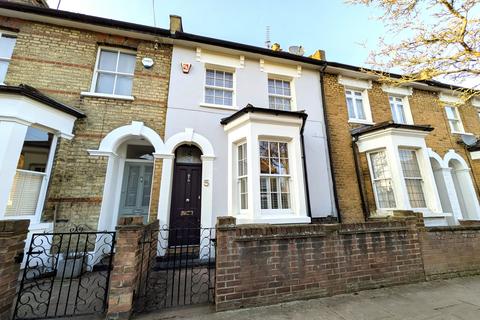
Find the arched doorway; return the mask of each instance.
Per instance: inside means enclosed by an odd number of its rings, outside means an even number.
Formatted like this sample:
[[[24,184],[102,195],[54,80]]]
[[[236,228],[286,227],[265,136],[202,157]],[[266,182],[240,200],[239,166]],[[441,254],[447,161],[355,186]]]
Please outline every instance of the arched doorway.
[[[182,245],[190,245],[199,243],[199,229],[201,225],[202,179],[202,151],[197,147],[193,145],[180,145],[175,151],[175,161],[174,165],[170,215],[170,229],[173,230],[170,235],[169,246]],[[183,230],[179,233],[174,230]]]
[[[454,213],[449,197],[449,191],[446,184],[445,179],[445,175],[450,173],[444,171],[450,171],[450,168],[443,168],[440,162],[436,158],[430,157],[430,161],[434,176],[435,182],[439,196],[443,212],[450,213]]]
[[[456,159],[451,159],[448,163],[449,168],[451,168],[451,172],[454,186],[463,219],[465,220],[470,219],[478,219],[477,214],[478,206],[478,202],[473,186],[469,170],[463,163]]]

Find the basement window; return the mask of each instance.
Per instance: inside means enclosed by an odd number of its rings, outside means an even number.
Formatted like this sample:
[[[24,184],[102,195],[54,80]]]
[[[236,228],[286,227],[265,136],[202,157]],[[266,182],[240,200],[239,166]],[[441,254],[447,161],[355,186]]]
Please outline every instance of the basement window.
[[[93,78],[91,91],[94,93],[115,96],[131,96],[132,94],[133,81],[136,59],[136,53],[129,50],[109,49],[101,48],[98,53],[97,61]]]
[[[1,33],[0,31],[0,84],[4,83],[9,65],[12,56],[16,41],[16,36],[11,34]]]

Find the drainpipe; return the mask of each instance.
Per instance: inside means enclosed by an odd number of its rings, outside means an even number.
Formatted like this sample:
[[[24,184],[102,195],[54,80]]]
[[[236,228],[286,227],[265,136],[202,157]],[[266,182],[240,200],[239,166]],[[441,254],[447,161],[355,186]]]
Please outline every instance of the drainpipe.
[[[365,221],[367,221],[370,215],[369,205],[367,199],[366,190],[363,177],[363,172],[361,168],[360,157],[359,151],[356,142],[358,141],[358,137],[354,137],[352,141],[352,149],[353,153],[358,186],[360,193],[362,205],[362,209]]]
[[[311,218],[311,207],[309,189],[308,179],[307,168],[305,153],[304,131],[305,124],[307,119],[303,117],[302,120],[302,125],[300,130],[301,146],[302,155],[301,156],[303,164],[303,169],[305,185],[305,189],[307,206],[307,216]]]
[[[329,131],[328,118],[326,110],[326,103],[324,85],[324,80],[323,80],[325,72],[327,65],[325,64],[320,71],[320,77],[321,95],[325,130],[326,139],[327,143],[330,172],[332,181],[333,192],[335,207],[337,214],[337,220],[340,224],[342,221],[339,205],[337,191],[337,187],[336,180],[334,172],[332,156],[331,151],[331,142],[330,135]]]

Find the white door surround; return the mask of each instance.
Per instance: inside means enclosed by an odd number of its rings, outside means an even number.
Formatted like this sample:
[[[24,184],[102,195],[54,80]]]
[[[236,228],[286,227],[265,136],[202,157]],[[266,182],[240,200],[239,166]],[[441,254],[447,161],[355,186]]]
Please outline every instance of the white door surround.
[[[173,162],[175,149],[182,144],[195,144],[202,152],[202,215],[201,220],[202,226],[207,227],[212,226],[212,193],[213,173],[213,161],[215,157],[212,146],[207,139],[188,128],[183,132],[173,136],[164,143],[161,137],[152,129],[137,121],[132,121],[132,123],[112,130],[101,142],[98,150],[87,150],[91,156],[108,157],[108,162],[100,214],[98,225],[98,230],[114,230],[117,223],[119,202],[120,200],[121,180],[119,172],[123,173],[125,161],[120,153],[122,147],[127,140],[142,138],[148,141],[155,150],[153,155],[155,159],[163,159],[159,204],[157,215],[161,225],[168,225],[170,208],[171,192],[173,177]]]
[[[442,200],[442,205],[444,210],[451,210],[453,216],[450,224],[458,224],[460,220],[476,220],[480,219],[480,208],[478,200],[470,174],[470,169],[463,157],[453,150],[449,150],[445,155],[443,159],[429,147],[429,155],[435,165],[433,169],[436,176],[436,181],[440,196]],[[438,182],[443,179],[444,186]]]
[[[213,163],[215,156],[213,147],[209,140],[203,136],[195,132],[190,128],[186,128],[184,132],[177,133],[167,140],[165,146],[165,152],[163,163],[158,216],[159,221],[161,226],[168,226],[170,217],[171,194],[173,182],[173,173],[175,152],[176,148],[184,144],[192,144],[198,147],[202,152],[202,163],[201,218],[201,228],[208,228],[214,226],[213,215]]]

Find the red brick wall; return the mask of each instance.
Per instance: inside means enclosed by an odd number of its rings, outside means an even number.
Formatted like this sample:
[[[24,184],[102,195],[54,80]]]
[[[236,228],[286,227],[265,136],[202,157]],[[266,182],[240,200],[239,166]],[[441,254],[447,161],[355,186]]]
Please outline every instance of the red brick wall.
[[[29,220],[4,220],[0,222],[0,320],[6,320],[11,319],[12,311],[12,306],[15,298],[18,279],[19,277],[20,263],[17,259],[23,253],[25,245],[25,240],[28,232]]]
[[[476,274],[480,274],[480,226],[467,226],[445,227],[428,228],[426,232],[422,232],[420,236],[425,272],[427,279],[442,278]]]
[[[417,219],[407,218],[396,221],[369,222],[364,224],[322,225],[297,225],[283,226],[261,225],[235,225],[235,217],[219,218],[217,234],[216,306],[217,310],[225,310],[269,304],[298,299],[326,296],[385,286],[424,280],[424,274],[417,228]]]

